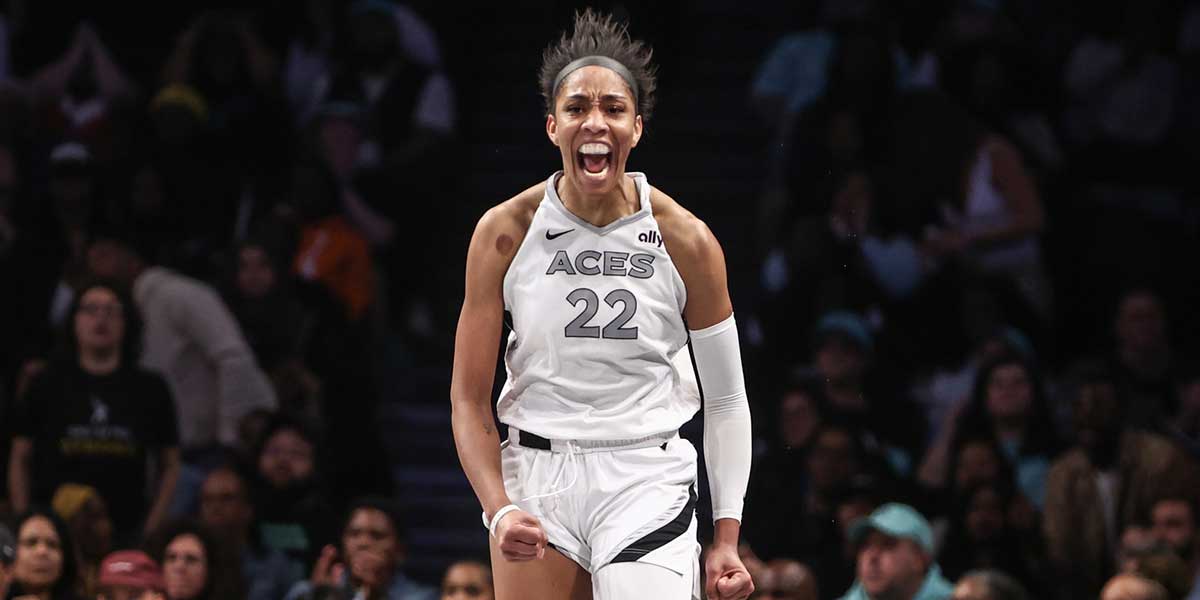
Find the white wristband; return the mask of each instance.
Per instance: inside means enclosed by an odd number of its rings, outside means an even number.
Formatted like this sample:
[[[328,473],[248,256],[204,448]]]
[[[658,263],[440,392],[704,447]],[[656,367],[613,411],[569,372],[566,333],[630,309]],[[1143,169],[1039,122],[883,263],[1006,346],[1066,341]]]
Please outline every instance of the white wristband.
[[[520,508],[514,504],[509,504],[499,509],[491,519],[489,523],[486,512],[482,513],[482,519],[484,524],[488,529],[491,536],[495,538],[497,525],[504,516],[510,512],[520,510]]]

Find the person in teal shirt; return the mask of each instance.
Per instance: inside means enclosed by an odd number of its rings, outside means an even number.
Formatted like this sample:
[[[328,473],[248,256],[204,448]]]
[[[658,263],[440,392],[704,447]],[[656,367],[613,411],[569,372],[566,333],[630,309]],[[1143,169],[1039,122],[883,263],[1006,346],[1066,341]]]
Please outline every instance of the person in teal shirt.
[[[950,600],[954,587],[942,575],[933,558],[933,535],[928,521],[911,506],[890,502],[880,507],[870,515],[853,523],[850,532],[850,539],[857,549],[856,580],[841,600]]]

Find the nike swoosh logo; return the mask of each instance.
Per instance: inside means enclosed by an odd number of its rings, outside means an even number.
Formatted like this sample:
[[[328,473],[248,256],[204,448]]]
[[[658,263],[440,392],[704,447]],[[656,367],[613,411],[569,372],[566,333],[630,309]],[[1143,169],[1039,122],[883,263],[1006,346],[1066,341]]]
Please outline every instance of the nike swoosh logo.
[[[557,238],[561,236],[574,231],[574,229],[569,229],[564,231],[552,234],[548,229],[545,235],[547,240],[552,240]]]

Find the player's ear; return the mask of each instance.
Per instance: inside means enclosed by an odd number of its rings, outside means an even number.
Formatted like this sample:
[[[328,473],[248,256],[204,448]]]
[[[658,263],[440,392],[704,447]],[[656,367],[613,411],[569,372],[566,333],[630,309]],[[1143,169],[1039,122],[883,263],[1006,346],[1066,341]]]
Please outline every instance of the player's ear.
[[[636,147],[642,136],[643,130],[643,119],[640,114],[635,116],[634,134],[633,139],[632,147]]]
[[[546,133],[551,142],[556,146],[558,146],[557,133],[557,125],[556,120],[553,114],[548,114],[546,118]]]

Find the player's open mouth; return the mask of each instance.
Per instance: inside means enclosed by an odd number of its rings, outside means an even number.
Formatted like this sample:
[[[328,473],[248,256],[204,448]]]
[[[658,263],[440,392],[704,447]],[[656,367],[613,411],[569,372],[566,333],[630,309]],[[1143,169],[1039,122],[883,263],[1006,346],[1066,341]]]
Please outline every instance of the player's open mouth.
[[[588,143],[582,145],[577,153],[577,161],[585,173],[598,177],[602,177],[607,174],[607,171],[611,162],[612,154],[611,148],[607,144],[599,143]]]

